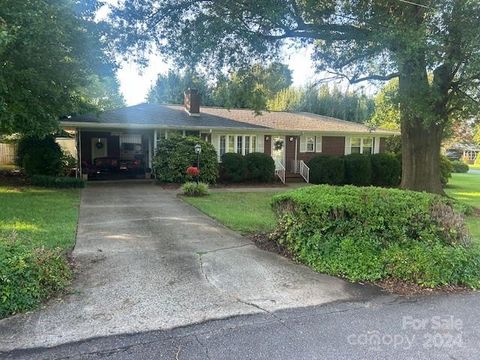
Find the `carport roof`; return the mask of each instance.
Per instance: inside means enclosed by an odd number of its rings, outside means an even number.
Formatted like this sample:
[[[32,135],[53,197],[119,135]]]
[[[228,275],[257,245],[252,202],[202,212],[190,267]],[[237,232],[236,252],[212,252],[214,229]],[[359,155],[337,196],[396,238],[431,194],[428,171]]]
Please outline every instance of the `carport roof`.
[[[87,126],[95,124],[141,126],[189,128],[223,128],[261,130],[304,131],[362,133],[369,133],[371,129],[362,124],[342,120],[310,113],[278,112],[269,112],[265,111],[260,115],[255,114],[251,109],[231,109],[212,107],[202,107],[199,115],[193,116],[186,112],[183,105],[140,104],[133,106],[107,111],[99,114],[90,114],[74,116],[62,119],[62,123],[70,125],[78,124]],[[375,129],[375,134],[393,135],[397,132],[381,129]]]

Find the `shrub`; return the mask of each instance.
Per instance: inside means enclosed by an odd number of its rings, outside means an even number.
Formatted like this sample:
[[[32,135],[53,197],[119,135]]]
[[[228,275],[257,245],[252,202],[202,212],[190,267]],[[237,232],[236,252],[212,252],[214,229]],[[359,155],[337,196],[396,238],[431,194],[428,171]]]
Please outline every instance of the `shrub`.
[[[329,184],[336,185],[343,184],[345,175],[345,167],[343,158],[339,157],[323,155],[319,155],[312,158],[307,164],[310,169],[310,182],[314,184]]]
[[[254,152],[246,155],[245,158],[247,170],[247,179],[251,181],[258,182],[271,182],[274,180],[275,172],[275,165],[274,161],[271,156],[263,153]]]
[[[453,170],[453,166],[451,162],[446,156],[442,155],[440,157],[440,170],[441,182],[443,186],[446,186],[449,180],[450,177],[451,179],[451,174]]]
[[[400,135],[394,135],[396,136],[392,136],[385,138],[385,151],[388,153],[392,153],[396,154],[401,153],[401,145],[402,141]]]
[[[189,196],[203,196],[208,195],[209,189],[208,184],[204,183],[201,182],[197,184],[196,182],[187,182],[181,188],[184,195]]]
[[[371,155],[372,175],[372,184],[378,186],[387,186],[391,187],[398,186],[400,182],[401,176],[401,163],[398,158],[395,154],[387,153],[382,153],[378,154]]]
[[[62,152],[62,174],[66,176],[68,176],[72,171],[72,169],[75,169],[77,165],[77,161],[75,157],[70,154],[69,152],[63,151]]]
[[[451,200],[432,194],[374,187],[364,188],[349,186],[340,187],[320,185],[300,189],[274,196],[273,204],[279,224],[274,235],[277,241],[288,248],[299,260],[318,271],[341,276],[356,281],[370,281],[392,278],[425,286],[434,287],[448,284],[469,286],[475,288],[480,287],[480,249],[469,245],[470,238],[462,217],[453,210]]]
[[[455,160],[453,161],[451,161],[452,167],[452,171],[455,173],[467,173],[469,170],[469,166],[465,163],[463,161]]]
[[[245,180],[247,176],[247,167],[245,159],[241,154],[233,153],[225,153],[222,157],[222,162],[220,165],[220,177],[222,181],[227,182],[241,182]]]
[[[475,160],[474,165],[476,165],[480,166],[480,153],[477,153],[476,159]]]
[[[64,177],[58,177],[43,175],[35,175],[31,177],[31,184],[35,186],[51,188],[83,188],[86,186],[86,182],[82,178]]]
[[[196,137],[173,137],[168,139],[162,139],[158,147],[153,163],[153,169],[156,175],[157,180],[161,182],[172,183],[183,183],[194,180],[194,177],[186,173],[186,169],[191,166],[196,166],[196,161],[197,157],[194,150],[195,144],[200,144],[202,148],[200,159],[200,181],[212,184],[216,182],[218,175],[218,166],[217,155],[213,145]]]
[[[28,136],[21,139],[18,144],[17,159],[18,165],[22,167],[28,176],[39,175],[59,176],[62,172],[63,166],[63,153],[60,147],[56,142],[54,136],[47,136],[43,138]]]
[[[369,155],[353,154],[344,157],[345,169],[345,183],[360,186],[366,186],[371,185],[372,177],[372,166]]]
[[[44,300],[68,286],[71,279],[72,274],[67,260],[60,250],[30,249],[25,247],[18,243],[12,242],[0,242],[0,318],[20,312],[30,310],[36,307]]]

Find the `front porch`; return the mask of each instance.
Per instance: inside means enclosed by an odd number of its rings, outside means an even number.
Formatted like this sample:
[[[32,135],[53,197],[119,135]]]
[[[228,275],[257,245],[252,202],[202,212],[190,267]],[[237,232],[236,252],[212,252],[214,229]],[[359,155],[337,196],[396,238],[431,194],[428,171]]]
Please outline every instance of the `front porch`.
[[[86,175],[89,180],[107,180],[144,178],[149,176],[151,171],[153,152],[153,142],[154,132],[147,130],[138,130],[116,129],[100,130],[78,129],[76,138],[79,168],[81,174]]]

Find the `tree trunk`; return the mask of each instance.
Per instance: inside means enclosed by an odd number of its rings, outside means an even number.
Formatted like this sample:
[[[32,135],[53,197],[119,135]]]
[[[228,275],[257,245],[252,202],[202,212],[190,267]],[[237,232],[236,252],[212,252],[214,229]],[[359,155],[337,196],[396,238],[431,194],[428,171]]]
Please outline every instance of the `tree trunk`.
[[[443,131],[441,127],[437,125],[429,125],[428,127],[423,124],[422,119],[402,121],[402,175],[401,188],[417,191],[423,191],[440,194],[444,194],[441,182],[440,169],[440,158],[441,136]]]
[[[440,194],[444,194],[441,182],[440,169],[440,153],[444,122],[439,120],[443,115],[438,113],[439,109],[432,105],[432,94],[428,79],[424,54],[420,53],[415,56],[408,56],[408,60],[401,63],[399,81],[402,147],[402,175],[401,188],[416,191],[423,191]]]

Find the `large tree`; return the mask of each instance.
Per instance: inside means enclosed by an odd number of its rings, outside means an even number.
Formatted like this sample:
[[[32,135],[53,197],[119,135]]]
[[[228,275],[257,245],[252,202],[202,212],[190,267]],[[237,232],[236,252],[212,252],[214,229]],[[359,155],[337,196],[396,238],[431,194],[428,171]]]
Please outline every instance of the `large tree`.
[[[286,39],[293,39],[298,45],[313,44],[315,49],[313,57],[319,70],[329,70],[347,78],[353,83],[365,80],[389,80],[398,77],[400,102],[403,156],[402,188],[442,193],[439,168],[440,144],[453,112],[466,109],[465,103],[478,101],[478,87],[480,75],[480,38],[477,30],[480,19],[480,3],[476,0],[417,0],[413,1],[395,0],[261,0],[254,1],[216,0],[139,0],[134,2],[126,2],[116,13],[117,25],[125,31],[119,42],[126,50],[146,48],[149,41],[155,40],[162,51],[186,64],[202,61],[209,68],[221,68],[226,65],[242,65],[254,59],[277,56]]]
[[[106,54],[107,47],[106,36],[108,25],[94,21],[94,15],[98,5],[95,0],[80,1],[34,0],[30,1],[2,0],[0,7],[0,133],[17,133],[43,135],[56,131],[61,116],[83,111],[101,110],[123,104],[123,100],[118,94],[118,84],[114,76],[114,64]]]

